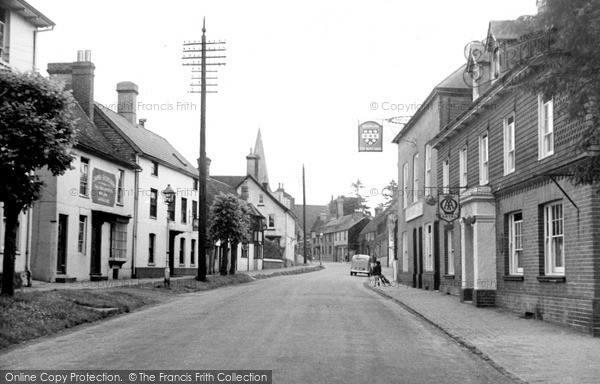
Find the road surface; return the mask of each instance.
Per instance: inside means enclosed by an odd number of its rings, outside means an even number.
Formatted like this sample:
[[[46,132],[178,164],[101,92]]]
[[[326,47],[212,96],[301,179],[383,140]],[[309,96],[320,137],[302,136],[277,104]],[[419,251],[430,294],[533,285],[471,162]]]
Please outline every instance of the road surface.
[[[350,276],[348,264],[330,264],[323,271],[264,279],[248,284],[177,297],[173,301],[29,343],[0,353],[0,369],[232,369],[273,370],[273,383],[510,383],[510,380],[436,329],[392,302],[365,288],[366,277]]]

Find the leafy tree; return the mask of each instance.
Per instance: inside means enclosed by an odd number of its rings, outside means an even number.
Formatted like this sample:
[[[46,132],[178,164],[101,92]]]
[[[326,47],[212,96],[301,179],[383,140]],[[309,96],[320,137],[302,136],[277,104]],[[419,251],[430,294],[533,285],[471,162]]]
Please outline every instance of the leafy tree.
[[[250,211],[246,202],[237,196],[232,194],[225,194],[221,192],[218,196],[216,196],[210,210],[212,218],[209,229],[211,238],[220,240],[224,255],[219,266],[219,271],[221,275],[227,275],[227,255],[229,244],[231,245],[231,258],[229,274],[235,274],[237,258],[237,247],[240,242],[246,242],[251,239],[250,226]]]
[[[393,201],[397,198],[398,194],[398,186],[396,182],[392,179],[389,184],[385,186],[382,190],[382,195],[384,196],[385,200],[385,201],[382,206],[383,208],[384,209],[390,206]]]
[[[572,181],[576,184],[592,184],[600,181],[600,52],[597,45],[600,38],[600,0],[547,0],[546,6],[532,20],[533,24],[538,30],[551,29],[553,43],[546,58],[546,64],[543,71],[520,82],[519,87],[548,95],[560,96],[564,100],[568,117],[572,119],[579,119],[587,125],[580,144],[581,150],[592,154],[585,161],[573,167]]]
[[[76,129],[70,111],[73,99],[69,92],[64,91],[63,86],[47,79],[36,73],[20,73],[8,71],[0,71],[0,176],[0,201],[4,202],[4,210],[6,219],[3,269],[1,294],[9,296],[14,296],[14,285],[16,245],[19,213],[34,204],[40,197],[43,185],[34,171],[45,167],[55,176],[60,175],[70,168],[71,160],[70,149],[75,143]]]
[[[367,195],[362,195],[361,193],[361,189],[365,188],[365,187],[362,182],[358,178],[357,181],[353,183],[351,183],[351,187],[353,188],[355,196],[354,197],[356,200],[356,204],[359,206],[354,210],[360,212],[361,212],[365,214],[370,214],[369,211],[369,207],[365,204]]]

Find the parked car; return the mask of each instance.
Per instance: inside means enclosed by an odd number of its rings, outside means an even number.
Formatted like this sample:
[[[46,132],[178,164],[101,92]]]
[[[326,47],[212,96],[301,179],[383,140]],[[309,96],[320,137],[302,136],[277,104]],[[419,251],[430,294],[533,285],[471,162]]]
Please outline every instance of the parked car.
[[[371,273],[370,262],[370,255],[358,254],[352,257],[350,276],[357,275],[358,273],[367,274],[369,277]]]

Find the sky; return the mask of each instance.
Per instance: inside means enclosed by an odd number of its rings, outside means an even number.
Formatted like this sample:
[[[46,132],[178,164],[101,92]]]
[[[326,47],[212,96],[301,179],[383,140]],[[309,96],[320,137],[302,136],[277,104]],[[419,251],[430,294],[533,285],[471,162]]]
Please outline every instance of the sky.
[[[206,144],[212,175],[245,175],[247,154],[254,145],[259,127],[262,135],[271,187],[275,190],[280,183],[301,205],[302,201],[302,166],[305,170],[307,204],[324,205],[334,196],[353,194],[351,184],[359,178],[365,187],[361,192],[370,197],[371,208],[384,200],[381,191],[392,179],[398,181],[397,146],[391,142],[403,125],[386,122],[390,118],[411,116],[435,86],[465,62],[464,48],[470,41],[485,39],[489,21],[511,19],[536,13],[535,0],[333,1],[212,1],[174,0],[170,2],[131,0],[82,1],[78,0],[27,0],[56,24],[54,30],[38,34],[38,69],[45,75],[48,63],[77,61],[77,50],[91,50],[91,58],[95,66],[95,100],[115,110],[117,101],[116,83],[130,80],[139,86],[137,118],[147,118],[145,127],[164,137],[194,165],[199,155],[200,94],[189,93],[192,74],[182,59],[184,41],[200,41],[203,17],[206,21],[206,39],[226,41],[225,66],[218,67],[216,93],[207,94]],[[358,124],[370,120],[383,123],[383,152],[358,152]]]

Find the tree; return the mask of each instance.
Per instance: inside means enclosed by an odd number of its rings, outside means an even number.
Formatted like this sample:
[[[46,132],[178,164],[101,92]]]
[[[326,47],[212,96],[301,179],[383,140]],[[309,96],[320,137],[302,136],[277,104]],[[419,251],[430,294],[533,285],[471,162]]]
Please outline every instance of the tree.
[[[357,207],[355,211],[361,212],[365,214],[370,214],[369,211],[369,207],[365,204],[367,195],[361,195],[361,189],[365,188],[363,184],[360,180],[361,179],[357,179],[357,181],[353,183],[351,183],[351,187],[355,190],[354,191]]]
[[[55,177],[70,169],[72,158],[69,151],[75,143],[76,132],[75,123],[70,112],[70,106],[74,102],[70,93],[63,90],[63,86],[47,79],[36,73],[20,73],[8,71],[0,71],[0,176],[0,199],[4,204],[4,213],[6,218],[3,269],[1,294],[9,296],[14,296],[14,285],[16,246],[19,213],[34,204],[40,197],[43,185],[34,171],[46,167]]]
[[[219,271],[221,275],[227,275],[227,256],[229,245],[231,245],[231,253],[230,274],[235,274],[237,257],[237,247],[240,242],[246,242],[250,240],[250,210],[246,202],[237,196],[232,194],[225,194],[221,192],[215,199],[210,209],[211,218],[212,218],[209,229],[211,238],[220,241],[223,249],[223,255],[219,267]]]
[[[546,62],[543,71],[520,82],[519,87],[549,96],[559,97],[564,100],[566,113],[570,119],[578,119],[585,123],[585,131],[579,144],[582,151],[591,154],[572,168],[571,180],[575,185],[596,183],[600,181],[600,51],[597,43],[600,38],[600,0],[547,0],[545,7],[532,21],[535,28],[539,30],[550,29],[552,33],[552,44],[545,58]]]
[[[389,184],[385,186],[382,190],[382,194],[385,198],[385,202],[382,204],[382,208],[385,209],[390,206],[393,201],[397,198],[398,194],[398,186],[396,182],[392,179]]]

